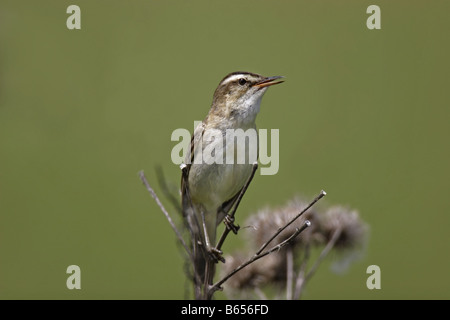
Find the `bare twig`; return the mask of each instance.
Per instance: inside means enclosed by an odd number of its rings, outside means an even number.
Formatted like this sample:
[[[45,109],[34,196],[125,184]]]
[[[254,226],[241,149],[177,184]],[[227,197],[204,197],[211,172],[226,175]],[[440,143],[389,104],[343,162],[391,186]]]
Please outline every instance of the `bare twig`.
[[[322,190],[318,196],[305,208],[285,225],[277,230],[268,241],[264,243],[254,255],[245,262],[237,267],[216,283],[212,284],[212,277],[205,277],[203,284],[203,289],[197,288],[203,291],[203,298],[210,299],[216,291],[222,289],[221,285],[238,272],[254,262],[276,251],[278,251],[292,241],[304,230],[311,225],[307,219],[301,227],[296,229],[290,237],[268,250],[266,250],[269,245],[277,236],[317,202],[327,194]],[[288,250],[287,255],[287,285],[286,298],[289,299],[300,297],[305,284],[315,272],[321,262],[333,247],[341,230],[338,230],[326,246],[313,266],[305,276],[307,259],[309,258],[309,249],[296,278],[294,270],[294,259],[293,252]],[[187,245],[168,212],[163,205],[146,178],[143,171],[139,171],[139,176],[148,191],[162,211],[186,252],[195,270],[195,263],[193,254]],[[253,178],[258,166],[254,162],[251,174],[245,184],[238,196],[228,216],[233,224],[236,211],[247,189]],[[162,171],[157,171],[159,181],[164,193],[173,204],[176,209],[180,211],[180,207],[177,201],[169,191],[162,175]],[[220,250],[230,231],[238,230],[232,225],[233,229],[227,226],[217,244],[216,249]],[[192,221],[191,221],[187,222],[194,242]],[[202,283],[194,269],[194,277],[197,283]],[[187,172],[182,166],[183,179],[187,179]],[[191,201],[188,189],[187,191],[187,201]],[[201,296],[200,291],[195,296]],[[294,285],[294,277],[296,281]]]
[[[294,294],[293,299],[294,300],[298,300],[300,296],[302,287],[302,283],[303,283],[307,265],[309,260],[310,254],[310,245],[311,244],[307,243],[305,249],[304,256],[298,272],[296,281]]]
[[[141,180],[147,189],[148,191],[154,199],[161,210],[166,217],[168,221],[175,233],[178,239],[183,246],[187,253],[189,257],[193,258],[192,257],[191,253],[183,238],[174,223],[169,214],[163,205],[150,185],[147,180],[143,171],[139,171],[139,176]]]
[[[259,287],[255,287],[254,290],[255,293],[257,297],[261,300],[268,300],[267,296],[265,294]]]
[[[329,241],[325,247],[321,252],[319,256],[313,265],[299,285],[299,288],[296,288],[296,291],[298,291],[298,300],[300,297],[304,287],[317,270],[319,266],[324,259],[328,254],[334,246],[337,240],[340,235],[342,230],[341,229],[337,229],[333,234],[331,239]]]
[[[287,270],[286,281],[286,300],[292,300],[293,288],[293,281],[294,273],[293,275],[294,265],[294,261],[293,252],[291,247],[288,247],[286,251],[286,266]]]
[[[274,239],[284,230],[296,220],[305,212],[310,208],[318,201],[326,195],[326,192],[323,190],[321,190],[320,194],[305,208],[284,226],[278,229],[270,239],[262,245],[260,249],[256,252],[257,255],[261,253],[270,243],[273,239]]]
[[[213,297],[212,296],[216,290],[221,290],[221,285],[225,282],[235,274],[247,266],[254,262],[271,253],[275,251],[279,251],[282,247],[286,245],[296,238],[301,232],[311,225],[311,224],[307,219],[301,228],[296,228],[296,231],[287,239],[277,245],[266,251],[262,253],[260,252],[257,253],[247,261],[243,263],[209,288],[209,297]]]
[[[141,180],[150,194],[154,199],[157,204],[165,216],[176,235],[186,252],[189,260],[191,262],[193,266],[195,266],[193,254],[192,253],[189,249],[181,234],[178,230],[175,224],[167,211],[156,194],[153,189],[148,182],[143,171],[139,171],[139,176]],[[198,274],[195,271],[193,275],[197,282],[200,282]]]
[[[170,190],[169,186],[168,186],[166,178],[165,178],[163,170],[161,166],[157,166],[155,169],[156,175],[160,188],[164,195],[171,203],[174,208],[180,213],[182,212],[182,209],[178,198],[174,196],[174,195]]]

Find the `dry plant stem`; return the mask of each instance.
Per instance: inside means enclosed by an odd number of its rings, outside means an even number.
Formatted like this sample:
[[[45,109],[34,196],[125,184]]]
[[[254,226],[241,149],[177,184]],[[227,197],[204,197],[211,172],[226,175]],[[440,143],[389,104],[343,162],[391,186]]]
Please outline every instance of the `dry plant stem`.
[[[147,189],[148,191],[154,199],[161,210],[166,217],[168,221],[175,233],[179,241],[180,241],[189,257],[192,259],[192,256],[189,249],[177,228],[176,228],[175,224],[171,218],[169,214],[165,208],[148,182],[143,171],[140,171],[139,174],[141,180]]]
[[[253,178],[258,167],[258,163],[254,161],[251,174],[245,184],[240,193],[232,210],[228,215],[234,219],[235,213],[245,193]],[[227,227],[228,228],[225,228],[217,244],[216,248],[221,251],[221,248],[231,229]]]
[[[292,300],[293,281],[294,273],[293,268],[294,270],[293,263],[294,265],[293,252],[291,247],[286,248],[286,262],[287,267],[286,284],[286,300]]]
[[[276,233],[266,242],[262,245],[260,249],[256,252],[256,255],[260,254],[270,243],[273,239],[274,239],[284,230],[296,220],[305,212],[310,208],[317,202],[327,194],[324,190],[321,190],[320,194],[305,208],[284,226],[278,229]]]
[[[155,169],[156,175],[160,188],[162,191],[164,195],[171,203],[176,210],[180,213],[182,212],[182,208],[181,207],[178,199],[170,192],[169,187],[167,184],[167,180],[165,178],[163,170],[161,166],[157,166]]]
[[[180,233],[175,225],[175,224],[167,211],[156,194],[153,189],[148,182],[143,171],[139,171],[139,176],[144,185],[155,201],[165,216],[171,226],[177,237],[180,242],[185,250],[189,259],[194,266],[194,261],[193,256]],[[198,282],[198,275],[197,275],[194,271],[194,278],[195,276]]]
[[[206,263],[205,272],[205,279],[203,287],[203,294],[202,299],[209,300],[211,299],[212,295],[210,297],[209,292],[209,288],[212,284],[215,272],[215,264],[217,263],[210,258]]]
[[[340,235],[342,230],[338,229],[333,233],[332,237],[320,254],[314,264],[308,272],[301,283],[299,288],[298,289],[298,299],[300,298],[304,288],[306,284],[311,278],[317,270],[319,266],[334,246],[336,242],[336,241]]]
[[[260,252],[256,254],[248,260],[236,268],[223,278],[210,287],[209,290],[208,299],[211,298],[215,291],[223,289],[220,286],[235,274],[247,266],[254,262],[271,253],[275,251],[279,251],[283,247],[294,239],[311,224],[307,219],[304,224],[301,228],[296,228],[296,230],[290,237],[279,244],[268,250],[262,253]]]
[[[267,296],[265,294],[259,287],[255,287],[254,290],[254,291],[256,295],[259,299],[260,300],[268,300]]]
[[[297,277],[295,285],[295,291],[294,293],[293,300],[298,300],[300,295],[300,290],[302,287],[302,283],[303,283],[307,265],[309,260],[310,254],[310,245],[306,244],[305,250],[304,257],[300,266]]]

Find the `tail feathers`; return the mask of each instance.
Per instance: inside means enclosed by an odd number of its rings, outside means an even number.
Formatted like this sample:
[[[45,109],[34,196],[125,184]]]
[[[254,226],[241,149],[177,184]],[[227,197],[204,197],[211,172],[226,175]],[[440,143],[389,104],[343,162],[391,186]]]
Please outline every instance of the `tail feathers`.
[[[217,222],[217,212],[206,210],[202,204],[193,203],[189,197],[188,189],[182,179],[182,213],[185,220],[185,224],[189,231],[192,251],[192,279],[194,286],[194,294],[197,299],[205,298],[205,284],[211,284],[215,269],[215,264],[209,256],[208,250],[208,246],[214,247],[215,243]]]
[[[203,284],[205,278],[206,264],[205,254],[204,249],[201,243],[201,241],[198,237],[194,237],[195,239],[194,238],[195,243],[193,243],[193,263],[194,263],[193,267],[194,283],[196,287],[201,287]]]
[[[204,245],[202,224],[198,221],[197,216],[195,213],[195,209],[189,204],[183,202],[183,214],[186,224],[186,225],[189,230],[190,238],[191,242],[190,246],[192,251],[192,258],[191,274],[194,287],[194,294],[196,299],[201,299],[203,292],[203,288],[206,270],[206,257]]]
[[[193,259],[192,273],[194,288],[194,293],[197,299],[203,299],[205,296],[205,285],[212,284],[215,268],[215,261],[209,256],[210,254],[208,246],[213,247],[217,244],[215,243],[216,231],[216,220],[217,214],[212,212],[206,213],[204,218],[205,226],[203,224],[203,218],[197,213],[204,209],[203,206],[195,206],[195,209],[190,208],[184,211],[186,213],[185,218],[187,219],[191,235],[191,244]],[[205,231],[207,235],[205,237]]]

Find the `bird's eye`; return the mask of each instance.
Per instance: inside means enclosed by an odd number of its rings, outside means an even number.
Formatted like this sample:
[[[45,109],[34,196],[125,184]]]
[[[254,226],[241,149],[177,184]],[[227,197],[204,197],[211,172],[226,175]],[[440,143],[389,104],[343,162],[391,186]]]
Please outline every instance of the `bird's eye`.
[[[239,83],[241,86],[245,85],[247,81],[243,78],[241,78],[239,79]]]

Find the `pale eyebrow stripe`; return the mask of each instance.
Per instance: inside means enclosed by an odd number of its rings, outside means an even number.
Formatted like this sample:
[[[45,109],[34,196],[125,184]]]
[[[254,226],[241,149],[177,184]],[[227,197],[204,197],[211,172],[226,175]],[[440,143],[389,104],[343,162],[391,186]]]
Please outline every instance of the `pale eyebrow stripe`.
[[[235,81],[243,77],[244,76],[248,76],[244,74],[235,74],[237,75],[233,75],[223,81],[222,84],[227,84],[227,83]]]
[[[221,80],[220,85],[225,85],[225,86],[231,82],[235,81],[243,77],[244,77],[248,80],[246,81],[254,82],[259,80],[264,77],[260,75],[254,73],[241,71],[242,72],[234,72],[229,74]]]

